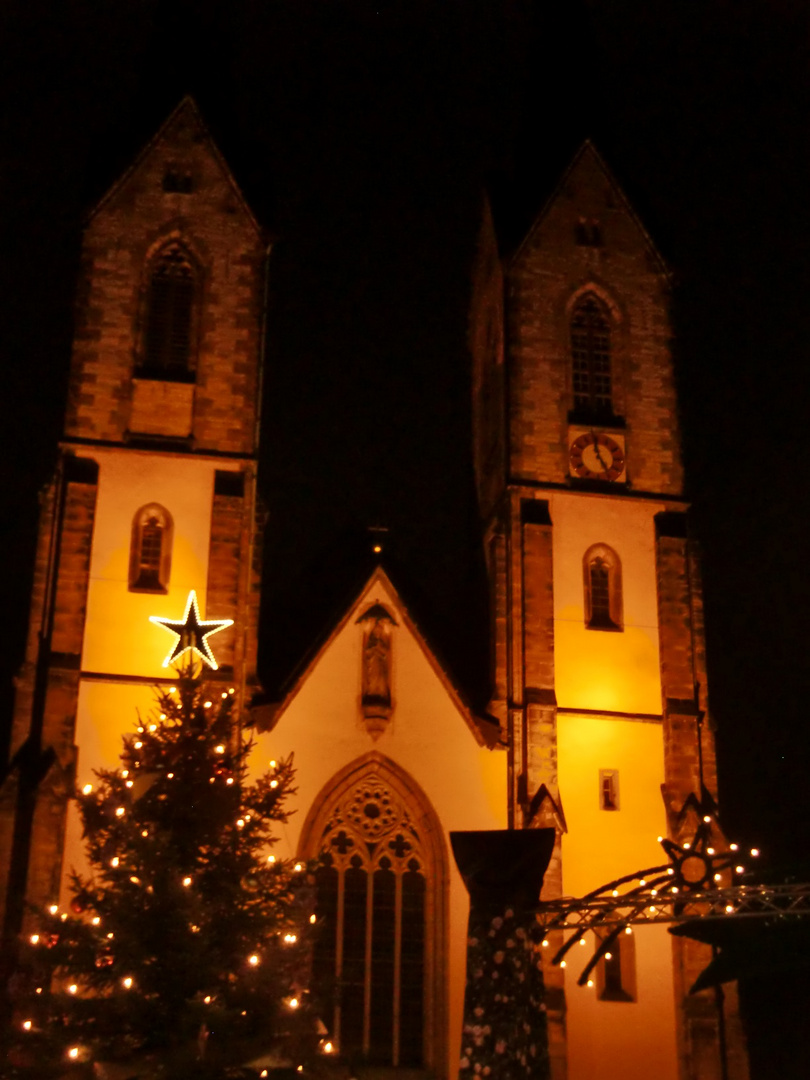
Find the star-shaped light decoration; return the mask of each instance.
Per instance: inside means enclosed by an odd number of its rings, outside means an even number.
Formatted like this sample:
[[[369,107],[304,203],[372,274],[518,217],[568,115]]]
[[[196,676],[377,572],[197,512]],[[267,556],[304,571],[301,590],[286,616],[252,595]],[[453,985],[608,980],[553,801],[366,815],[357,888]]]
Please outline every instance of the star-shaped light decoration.
[[[150,621],[160,626],[176,636],[176,640],[163,662],[162,666],[167,667],[174,661],[179,659],[185,652],[190,651],[195,654],[212,669],[216,670],[218,665],[207,640],[213,634],[232,625],[233,619],[209,620],[201,620],[196,593],[193,589],[189,594],[182,620],[174,620],[157,616],[150,616]]]

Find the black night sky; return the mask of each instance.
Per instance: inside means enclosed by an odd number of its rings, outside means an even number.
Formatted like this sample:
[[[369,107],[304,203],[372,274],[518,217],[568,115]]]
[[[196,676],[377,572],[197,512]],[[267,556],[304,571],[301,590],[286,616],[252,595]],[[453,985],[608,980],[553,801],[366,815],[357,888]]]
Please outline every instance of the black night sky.
[[[270,673],[285,640],[306,624],[306,582],[326,579],[367,525],[386,525],[396,559],[432,605],[441,648],[473,694],[486,695],[486,588],[475,533],[465,325],[469,267],[481,192],[489,191],[504,254],[512,250],[582,140],[592,137],[675,273],[676,352],[694,530],[703,544],[711,695],[719,748],[722,816],[729,836],[761,846],[773,865],[810,863],[807,528],[810,439],[808,428],[807,250],[808,4],[798,1],[583,0],[553,5],[536,0],[208,0],[169,3],[156,0],[7,0],[0,15],[0,278],[3,338],[2,513],[4,640],[0,706],[7,715],[24,639],[39,489],[53,467],[64,401],[82,217],[186,93],[192,92],[258,218],[276,240],[271,261],[261,485],[270,510],[266,564],[264,663]]]

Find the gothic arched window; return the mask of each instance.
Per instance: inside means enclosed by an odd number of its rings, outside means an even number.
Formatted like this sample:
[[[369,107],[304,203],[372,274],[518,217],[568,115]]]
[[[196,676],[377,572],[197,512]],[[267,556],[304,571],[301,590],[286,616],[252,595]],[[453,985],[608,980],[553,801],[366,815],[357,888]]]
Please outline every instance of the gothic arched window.
[[[170,573],[173,526],[171,515],[160,505],[153,503],[140,508],[133,519],[130,554],[129,587],[130,591],[158,592],[163,593],[167,591]]]
[[[162,249],[151,265],[147,287],[143,349],[141,364],[145,374],[154,378],[183,381],[191,377],[193,368],[193,352],[192,345],[195,302],[197,294],[196,272],[189,255],[179,243],[173,242]]]
[[[589,629],[610,630],[623,630],[623,608],[621,563],[619,557],[613,549],[603,544],[596,544],[587,550],[583,559],[583,571],[585,602],[585,624]]]
[[[587,292],[578,299],[571,314],[570,329],[574,409],[591,414],[611,414],[613,410],[611,368],[611,328],[609,310],[593,292]]]
[[[364,766],[351,770],[349,777],[321,801],[315,802],[316,821],[308,823],[307,855],[320,856],[321,864],[317,874],[317,914],[321,924],[313,954],[313,981],[321,1015],[343,1059],[390,1067],[429,1068],[436,1063],[435,1040],[442,1030],[439,982],[443,898],[434,846],[435,833],[394,772],[377,754]]]

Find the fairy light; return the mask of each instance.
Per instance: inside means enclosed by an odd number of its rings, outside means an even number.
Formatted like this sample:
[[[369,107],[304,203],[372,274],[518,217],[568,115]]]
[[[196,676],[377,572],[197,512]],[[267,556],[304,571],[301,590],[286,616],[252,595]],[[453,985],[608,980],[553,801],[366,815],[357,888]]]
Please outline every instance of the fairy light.
[[[754,857],[758,857],[760,853],[759,849],[753,847],[750,851],[751,856]]]
[[[286,933],[283,939],[285,943],[291,944],[297,942],[297,935],[293,933]]]
[[[120,860],[118,856],[116,856],[111,859],[110,864],[113,868],[117,868],[119,866]]]
[[[155,724],[150,724],[148,728],[149,732],[155,732],[157,729],[157,725]],[[165,714],[161,714],[161,719],[165,719]]]
[[[136,729],[139,734],[143,734],[144,732],[144,730],[143,726],[138,726],[137,729]]]
[[[563,968],[564,968],[567,966],[567,962],[564,960],[563,959],[560,963],[560,967]]]
[[[712,847],[707,847],[707,854],[711,856],[715,854],[715,849]]]
[[[660,843],[663,841],[663,837],[659,835],[657,838],[657,842]]]
[[[205,702],[203,708],[208,709],[212,707],[212,703],[210,700]]]
[[[43,988],[41,987],[37,987],[35,992],[39,995],[40,994],[42,993]]]
[[[34,945],[38,944],[40,940],[40,935],[35,933],[30,936],[30,943]]]
[[[100,925],[101,921],[100,917],[95,915],[91,921],[92,925],[96,926]]]
[[[30,1031],[32,1028],[32,1020],[26,1020],[22,1022],[22,1028],[26,1031]]]
[[[317,920],[317,915],[314,914],[310,915],[309,920],[310,924],[315,924]]]
[[[124,785],[128,788],[132,788],[134,784],[135,783],[131,780],[127,780]]]
[[[70,1059],[74,1060],[78,1058],[79,1054],[79,1048],[74,1046],[67,1051],[67,1055]]]
[[[589,979],[587,982],[587,986],[590,988],[594,987],[594,983],[592,979]]]
[[[236,824],[239,829],[243,828],[245,824],[245,820],[241,818],[236,821]]]
[[[647,883],[645,879],[642,878],[639,883],[641,887],[647,886],[646,885]]]
[[[586,942],[584,938],[580,938],[578,944],[581,946],[585,946]]]
[[[544,947],[544,948],[549,946],[549,941],[546,939],[545,938],[542,942],[542,947]]]
[[[735,872],[738,874],[743,874],[745,871],[745,867],[741,865],[739,865],[735,867]]]
[[[120,817],[124,816],[125,812],[125,808],[123,807],[117,807],[115,813],[116,817]]]
[[[235,688],[231,687],[228,691],[229,695],[234,695],[235,693]]]
[[[607,952],[604,954],[604,958],[609,961],[613,958],[613,956],[611,952]]]
[[[274,760],[270,760],[269,765],[269,767],[275,769],[277,766],[277,762]]]
[[[130,882],[136,885],[142,884],[140,878],[134,875],[129,878]]]
[[[87,795],[91,794],[93,790],[93,784],[88,783],[83,786],[82,790],[82,794]]]
[[[142,748],[143,744],[141,741],[136,741],[134,744],[134,749],[139,750]]]
[[[683,847],[686,850],[690,850],[691,846],[690,842],[684,842]]]
[[[203,1000],[205,1004],[210,1004],[212,1000],[211,996],[210,995],[206,995]]]
[[[294,865],[294,870],[295,872],[299,872],[303,870],[303,864],[299,862]]]
[[[122,778],[126,779],[129,775],[129,771],[127,769],[123,769],[121,773]]]
[[[141,832],[141,836],[144,838],[147,838],[149,834],[147,829],[143,829]]]
[[[269,1070],[265,1069],[260,1073],[260,1076],[261,1080],[263,1080],[268,1077],[268,1071]]]
[[[48,911],[49,911],[51,915],[53,915],[57,914],[58,910],[58,906],[57,904],[53,904],[49,906]]]
[[[722,875],[719,873],[715,873],[713,877],[714,882],[718,882],[722,880]]]
[[[275,789],[278,785],[278,780],[274,779],[270,781],[270,787]]]
[[[226,749],[224,745],[220,744],[215,747],[215,753],[220,754],[224,754]]]
[[[731,904],[727,904],[725,910],[727,914],[732,914],[735,910],[733,905]]]
[[[707,824],[711,823],[712,818],[708,815],[704,815],[703,819],[704,823],[708,823]]]
[[[226,785],[231,785],[235,782],[234,781],[233,777],[228,777],[226,781]]]
[[[61,921],[66,921],[68,917],[67,913],[62,913],[60,917]]]
[[[182,883],[184,887],[190,887],[192,883],[192,879],[190,876],[186,876],[185,878],[184,876]]]
[[[70,984],[67,988],[69,994],[74,995],[78,992],[78,987],[76,983]]]
[[[167,778],[169,779],[173,779],[175,775],[174,772],[170,772],[167,774]]]
[[[133,984],[133,980],[131,976],[128,976],[122,979],[122,984],[125,989],[130,989]]]
[[[267,863],[270,864],[274,864],[276,861],[276,857],[272,854],[267,857]]]
[[[106,936],[108,940],[110,940],[114,939],[114,933],[112,932],[108,932]]]
[[[739,849],[739,845],[735,843],[731,843],[733,844],[730,844],[730,850],[734,852],[738,851]]]
[[[252,967],[258,966],[260,960],[258,954],[253,954],[248,957],[248,962]]]
[[[330,1040],[324,1043],[323,1049],[324,1053],[331,1054],[334,1048]]]
[[[297,997],[291,997],[287,1003],[290,1009],[296,1010],[299,1006],[299,1001]]]
[[[222,692],[221,696],[223,700],[224,699],[227,699],[228,695],[226,692]]]
[[[170,695],[176,693],[176,688],[175,686],[171,686],[168,691]]]
[[[214,670],[219,668],[208,642],[208,638],[217,632],[233,625],[233,619],[209,620],[201,620],[197,598],[195,590],[190,590],[182,620],[175,620],[158,616],[150,616],[150,621],[174,635],[175,639],[169,652],[164,659],[162,666],[167,667],[188,651],[198,656],[202,662]]]

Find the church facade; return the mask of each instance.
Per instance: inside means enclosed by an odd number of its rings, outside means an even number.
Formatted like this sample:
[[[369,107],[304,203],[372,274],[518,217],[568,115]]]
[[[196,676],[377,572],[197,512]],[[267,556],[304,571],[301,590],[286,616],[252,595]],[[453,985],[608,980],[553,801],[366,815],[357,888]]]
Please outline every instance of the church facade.
[[[670,277],[652,242],[596,151],[586,143],[508,267],[499,258],[491,221],[484,211],[471,288],[470,328],[476,479],[491,590],[493,697],[486,716],[470,707],[381,561],[274,702],[253,708],[256,768],[294,752],[297,778],[296,813],[280,837],[283,854],[319,858],[318,907],[324,926],[313,957],[315,981],[323,987],[322,1019],[345,1060],[360,1063],[361,1075],[448,1078],[459,1076],[468,897],[450,855],[449,832],[552,826],[558,837],[542,896],[579,895],[660,858],[659,837],[684,838],[691,824],[681,811],[689,795],[716,789],[713,739],[696,719],[707,707],[699,569],[687,532],[671,347]],[[25,903],[67,902],[67,871],[82,864],[81,836],[66,794],[115,761],[136,710],[148,715],[154,685],[172,681],[162,665],[170,639],[149,617],[182,620],[193,590],[202,620],[234,620],[211,643],[218,665],[210,677],[232,687],[246,711],[255,695],[262,521],[256,483],[262,362],[262,337],[266,242],[192,102],[186,99],[92,214],[85,233],[67,411],[55,480],[44,494],[27,654],[18,685],[10,764],[0,795],[0,895],[7,934],[20,931]],[[661,926],[644,926],[600,965],[593,988],[578,988],[573,959],[566,970],[544,963],[553,1080],[710,1079],[721,1076],[714,998],[686,993],[707,959],[699,947],[674,942]],[[745,1077],[744,1057],[731,1052],[732,1077]]]

